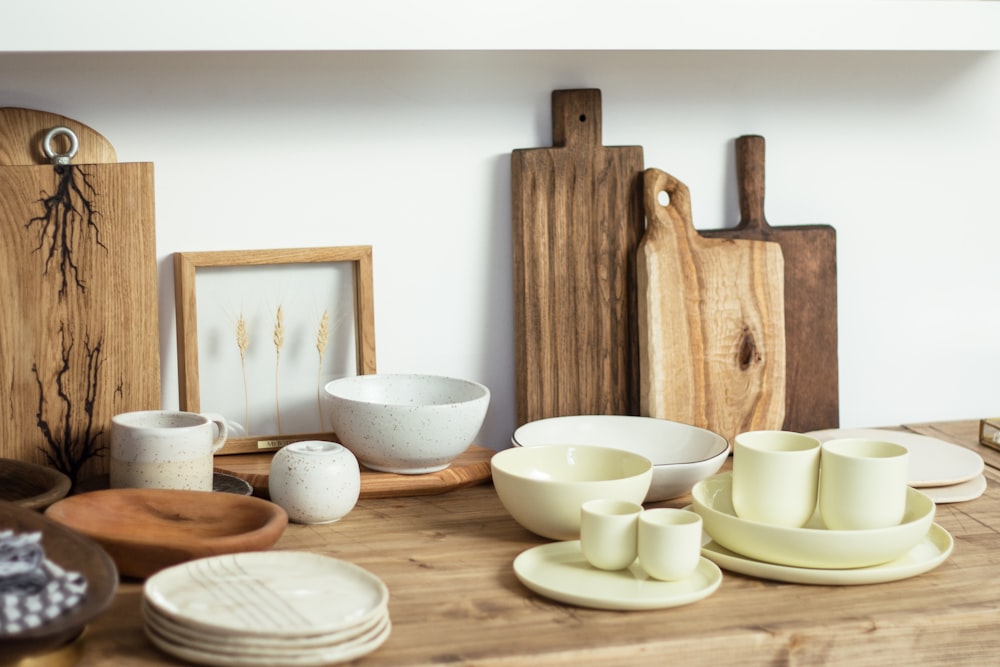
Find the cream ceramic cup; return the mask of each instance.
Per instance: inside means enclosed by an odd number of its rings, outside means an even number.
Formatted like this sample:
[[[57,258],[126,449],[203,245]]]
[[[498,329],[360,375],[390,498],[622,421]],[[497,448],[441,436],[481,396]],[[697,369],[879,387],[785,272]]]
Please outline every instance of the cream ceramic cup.
[[[638,518],[638,556],[641,567],[652,577],[666,581],[674,581],[683,579],[693,573],[699,564],[702,541],[702,517],[693,511],[670,508],[655,508],[644,511]]]
[[[908,480],[909,452],[904,446],[894,443],[862,438],[833,439],[822,445],[819,497],[820,514],[827,528],[835,530],[858,530],[883,528],[898,525],[905,514]]]
[[[618,570],[626,568],[634,562],[637,556],[638,526],[638,519],[644,510],[640,504],[628,501],[609,499],[598,499],[585,502],[581,507],[581,517],[580,534],[581,550],[586,560],[596,568],[604,570]]]
[[[202,414],[179,411],[152,410],[118,414],[112,418],[110,445],[110,487],[115,488],[164,488],[212,491],[213,486],[213,456],[225,443],[228,433],[226,422],[221,415]]]
[[[737,515],[742,519],[786,527],[802,527],[816,511],[821,449],[821,441],[810,436],[786,431],[753,431],[737,435],[734,439],[732,502]]]

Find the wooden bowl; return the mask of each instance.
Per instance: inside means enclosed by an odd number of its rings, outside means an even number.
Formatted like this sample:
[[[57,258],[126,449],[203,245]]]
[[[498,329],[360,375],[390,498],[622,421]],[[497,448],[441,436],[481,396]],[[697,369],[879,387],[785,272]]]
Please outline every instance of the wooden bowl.
[[[273,503],[254,497],[214,492],[161,489],[107,489],[71,496],[55,503],[46,510],[46,516],[93,539],[109,553],[123,576],[144,578],[164,568],[197,558],[222,554],[269,549],[279,539],[288,523],[287,512]]]
[[[47,558],[64,569],[81,573],[86,578],[88,586],[85,601],[70,612],[37,628],[20,633],[16,637],[6,637],[1,641],[0,652],[5,660],[52,651],[67,644],[81,633],[87,625],[110,605],[118,586],[118,574],[114,562],[102,548],[93,541],[51,520],[36,511],[5,501],[0,501],[0,530],[12,530],[16,533],[42,532],[41,543]]]
[[[0,458],[0,500],[11,502],[28,509],[43,510],[54,502],[66,496],[70,490],[71,482],[67,476],[53,468],[8,458]]]

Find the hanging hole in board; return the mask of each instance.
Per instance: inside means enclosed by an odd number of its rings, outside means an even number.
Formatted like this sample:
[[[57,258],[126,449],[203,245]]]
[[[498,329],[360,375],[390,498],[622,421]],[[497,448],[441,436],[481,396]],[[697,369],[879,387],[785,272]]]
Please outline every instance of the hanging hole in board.
[[[55,165],[62,165],[69,164],[72,158],[77,154],[79,147],[79,141],[77,135],[70,128],[63,126],[57,126],[47,132],[42,143],[43,152]]]
[[[582,123],[586,122],[587,120],[587,115],[585,114],[580,114],[578,118],[578,120]]]
[[[657,201],[661,206],[665,207],[669,206],[670,202],[670,197],[669,193],[665,190],[661,190],[657,195]]]

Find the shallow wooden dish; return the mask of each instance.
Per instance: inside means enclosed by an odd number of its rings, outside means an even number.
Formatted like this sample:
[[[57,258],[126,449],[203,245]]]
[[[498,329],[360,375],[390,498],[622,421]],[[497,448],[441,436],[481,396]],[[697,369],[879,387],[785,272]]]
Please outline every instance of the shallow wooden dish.
[[[258,498],[224,493],[161,489],[108,489],[72,496],[55,503],[46,510],[46,516],[95,540],[109,553],[123,576],[144,578],[164,568],[197,558],[215,555],[268,549],[279,539],[288,523],[287,513],[279,505]]]
[[[0,501],[0,530],[12,530],[16,533],[42,532],[41,542],[47,558],[66,570],[80,572],[88,582],[87,594],[83,603],[70,612],[38,628],[0,640],[0,662],[51,651],[67,644],[81,633],[87,625],[110,605],[118,586],[118,573],[114,563],[105,551],[93,541],[47,518],[38,512],[7,501]]]
[[[42,510],[54,502],[66,496],[70,490],[71,482],[67,476],[53,468],[14,459],[0,458],[0,500],[8,501],[29,509]]]

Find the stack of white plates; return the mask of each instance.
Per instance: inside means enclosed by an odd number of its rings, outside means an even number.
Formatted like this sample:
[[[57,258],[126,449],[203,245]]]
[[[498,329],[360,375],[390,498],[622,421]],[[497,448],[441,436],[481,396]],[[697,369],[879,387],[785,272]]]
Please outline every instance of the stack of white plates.
[[[280,664],[290,666],[325,665],[353,660],[374,651],[386,641],[391,630],[388,608],[388,589],[377,576],[351,563],[315,553],[287,551],[242,553],[198,559],[160,571],[145,582],[143,609],[147,637],[160,649],[176,657],[194,663],[219,666]]]

